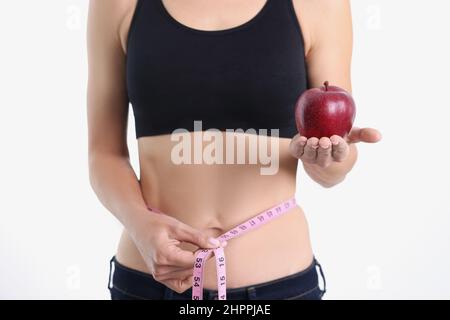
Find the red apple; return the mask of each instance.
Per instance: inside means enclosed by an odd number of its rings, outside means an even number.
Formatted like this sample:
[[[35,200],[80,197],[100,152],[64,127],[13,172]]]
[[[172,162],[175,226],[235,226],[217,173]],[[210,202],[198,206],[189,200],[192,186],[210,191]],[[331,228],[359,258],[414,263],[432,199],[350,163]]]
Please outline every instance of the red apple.
[[[300,134],[308,138],[313,137],[321,138],[322,137],[330,137],[333,135],[337,135],[344,137],[349,133],[352,127],[356,111],[355,104],[351,94],[343,89],[336,86],[330,86],[327,80],[322,88],[313,88],[306,91],[299,97],[295,107],[295,116],[297,128]]]

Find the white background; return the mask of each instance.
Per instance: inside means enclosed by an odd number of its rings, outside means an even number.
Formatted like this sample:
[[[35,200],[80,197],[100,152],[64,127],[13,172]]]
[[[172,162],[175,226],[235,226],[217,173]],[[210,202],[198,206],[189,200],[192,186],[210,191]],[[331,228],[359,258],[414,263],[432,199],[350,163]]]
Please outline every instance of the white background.
[[[450,27],[450,2],[446,0],[353,0],[355,42],[353,72],[354,95],[358,106],[356,125],[377,127],[383,134],[384,140],[376,145],[359,145],[359,161],[345,182],[331,189],[324,189],[314,183],[301,170],[297,198],[305,210],[310,223],[315,253],[324,267],[328,283],[327,299],[352,299],[450,298],[450,243],[449,102],[450,47],[448,42]],[[87,1],[77,0],[0,1],[0,153],[0,298],[63,299],[107,299],[108,260],[114,253],[121,227],[97,200],[88,183],[85,98],[86,92],[86,54],[85,41]],[[129,138],[133,164],[138,171],[133,123],[130,119]]]

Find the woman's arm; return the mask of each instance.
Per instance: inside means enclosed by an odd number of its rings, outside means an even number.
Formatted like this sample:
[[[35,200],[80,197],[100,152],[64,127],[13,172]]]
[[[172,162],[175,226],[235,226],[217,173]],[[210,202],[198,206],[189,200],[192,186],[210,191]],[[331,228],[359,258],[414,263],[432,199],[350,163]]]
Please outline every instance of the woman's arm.
[[[144,200],[138,180],[130,163],[127,142],[128,101],[125,80],[125,42],[123,23],[130,23],[130,4],[136,0],[125,1],[121,0],[90,0],[88,30],[88,49],[89,71],[87,111],[88,117],[89,173],[91,185],[102,203],[125,227],[131,236],[154,278],[177,292],[182,292],[192,286],[192,270],[195,259],[194,252],[183,250],[178,246],[181,242],[188,242],[203,248],[215,248],[222,244],[218,240],[210,238],[205,234],[165,214],[154,213],[149,210]]]
[[[88,25],[88,94],[87,101],[89,169],[91,185],[103,205],[119,219],[129,232],[134,233],[136,228],[145,224],[140,223],[150,217],[143,198],[138,180],[130,163],[126,139],[127,135],[128,102],[125,84],[125,58],[120,39],[120,27],[119,22],[123,20],[124,12],[123,1],[114,0],[109,3],[98,1],[90,1]]]
[[[327,80],[333,85],[341,87],[351,92],[352,24],[350,5],[349,0],[292,0],[302,27],[305,44],[305,50],[309,83],[311,87],[320,87]],[[377,131],[369,128],[360,129],[355,127],[346,140],[336,135],[331,137],[318,137],[307,139],[298,135],[293,140],[291,144],[291,151],[302,161],[304,169],[311,178],[325,187],[331,187],[344,180],[346,175],[353,167],[357,159],[357,151],[356,142],[377,142],[381,137]]]

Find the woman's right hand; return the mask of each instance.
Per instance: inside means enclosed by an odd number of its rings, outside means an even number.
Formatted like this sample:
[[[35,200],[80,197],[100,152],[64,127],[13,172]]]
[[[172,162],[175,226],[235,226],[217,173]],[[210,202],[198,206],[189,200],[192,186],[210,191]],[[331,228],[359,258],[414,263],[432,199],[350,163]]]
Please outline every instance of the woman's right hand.
[[[168,215],[153,212],[149,212],[144,221],[140,221],[138,227],[133,230],[132,235],[134,241],[154,279],[180,294],[192,286],[193,278],[193,268],[195,260],[195,253],[191,251],[181,249],[179,245],[182,242],[187,242],[195,245],[201,248],[216,248],[220,246],[226,246],[226,242],[221,242],[190,226]]]

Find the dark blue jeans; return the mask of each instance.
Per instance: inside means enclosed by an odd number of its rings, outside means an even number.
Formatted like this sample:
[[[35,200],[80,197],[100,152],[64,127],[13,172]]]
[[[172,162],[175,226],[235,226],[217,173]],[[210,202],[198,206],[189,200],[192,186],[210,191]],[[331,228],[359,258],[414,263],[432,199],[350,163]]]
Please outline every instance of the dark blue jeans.
[[[227,289],[227,300],[321,300],[322,297],[326,290],[326,282],[321,265],[320,265],[315,258],[311,265],[304,270],[294,274],[274,280],[254,285],[237,288],[233,288]],[[152,275],[135,270],[122,265],[113,257],[110,262],[110,270],[108,287],[110,291],[112,300],[191,300],[192,296],[192,290],[191,288],[180,294],[153,279]],[[204,289],[204,300],[211,300],[217,299],[217,290]],[[319,285],[319,276],[318,269],[323,281],[323,290]]]

